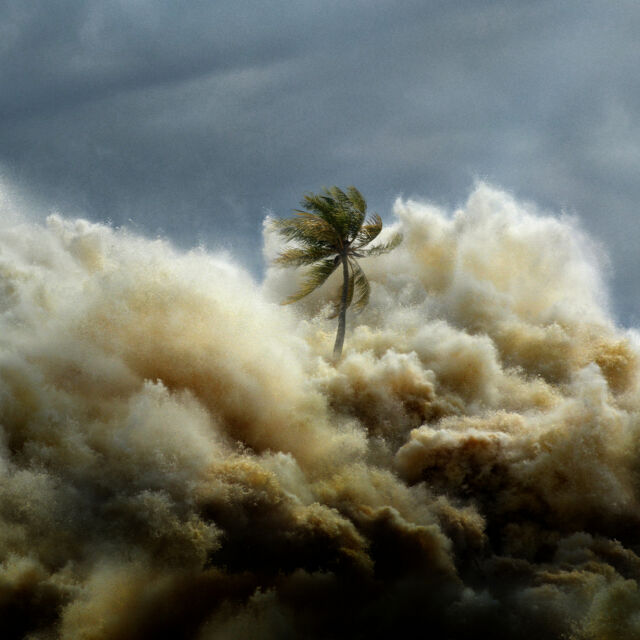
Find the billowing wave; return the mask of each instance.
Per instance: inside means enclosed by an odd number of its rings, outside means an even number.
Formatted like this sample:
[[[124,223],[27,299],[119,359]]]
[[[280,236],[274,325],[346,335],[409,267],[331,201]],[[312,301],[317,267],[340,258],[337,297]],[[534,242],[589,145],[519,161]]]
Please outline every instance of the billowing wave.
[[[331,281],[297,306],[277,304],[295,289],[300,272],[271,267],[260,285],[228,257],[199,250],[179,252],[163,241],[140,238],[124,230],[51,216],[45,225],[16,220],[0,229],[0,616],[3,638],[119,640],[145,638],[403,638],[416,624],[429,638],[634,639],[640,637],[639,339],[634,331],[618,329],[609,312],[598,252],[574,220],[547,216],[482,183],[453,215],[423,203],[397,201],[390,231],[401,230],[405,242],[389,255],[361,261],[373,287],[370,305],[359,315],[349,315],[344,355],[337,365],[330,360],[336,322],[327,318],[328,302],[339,283]],[[265,225],[265,258],[273,258],[281,247]]]

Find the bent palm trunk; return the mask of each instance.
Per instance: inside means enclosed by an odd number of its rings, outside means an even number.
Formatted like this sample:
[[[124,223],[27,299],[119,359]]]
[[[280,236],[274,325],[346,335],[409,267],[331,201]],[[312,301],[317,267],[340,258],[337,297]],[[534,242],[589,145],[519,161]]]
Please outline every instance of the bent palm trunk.
[[[338,326],[335,344],[333,354],[335,360],[339,359],[341,355],[343,346],[346,328],[346,317],[349,282],[349,276],[347,256],[343,254],[342,258],[343,272],[343,285],[340,305]]]

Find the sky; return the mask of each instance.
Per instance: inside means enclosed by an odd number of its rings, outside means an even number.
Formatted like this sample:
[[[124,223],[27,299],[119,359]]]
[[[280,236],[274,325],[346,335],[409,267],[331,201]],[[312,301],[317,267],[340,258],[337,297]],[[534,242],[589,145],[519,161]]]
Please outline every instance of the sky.
[[[0,615],[4,639],[125,640],[166,637],[178,640],[393,637],[415,634],[415,620],[428,637],[536,640],[637,640],[640,636],[640,315],[636,163],[640,143],[637,126],[640,4],[581,1],[271,1],[7,0],[0,4]],[[276,304],[296,290],[305,274],[269,264],[286,243],[264,220],[267,215],[288,215],[306,192],[355,184],[385,220],[382,243],[397,230],[405,239],[396,249],[363,264],[371,285],[371,301],[359,315],[349,312],[343,357],[330,360],[337,323],[328,317],[341,273],[295,305]]]
[[[109,222],[151,237],[166,236],[183,249],[197,245],[226,250],[259,279],[264,271],[260,233],[265,214],[289,215],[305,193],[327,186],[355,184],[387,221],[397,196],[429,201],[453,211],[464,204],[478,181],[484,181],[554,215],[573,214],[603,252],[615,318],[624,326],[640,325],[638,182],[640,89],[637,71],[640,65],[640,7],[636,2],[431,0],[373,1],[194,0],[186,5],[165,0],[4,1],[0,6],[0,180],[39,217],[56,210],[67,216]]]

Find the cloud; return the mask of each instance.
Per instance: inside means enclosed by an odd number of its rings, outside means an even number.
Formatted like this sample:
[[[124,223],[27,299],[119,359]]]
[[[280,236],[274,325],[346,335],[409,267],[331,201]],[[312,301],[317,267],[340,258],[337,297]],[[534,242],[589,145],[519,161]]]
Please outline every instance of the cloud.
[[[185,12],[166,2],[67,2],[57,5],[4,3],[2,21],[0,160],[5,177],[45,208],[59,209],[99,221],[133,225],[146,235],[166,235],[185,248],[200,243],[231,248],[256,275],[264,268],[251,248],[259,243],[259,223],[267,209],[286,215],[304,192],[335,184],[357,184],[375,209],[385,210],[398,194],[428,197],[447,206],[460,205],[460,185],[470,186],[477,178],[487,179],[552,210],[579,213],[587,228],[613,255],[614,308],[627,326],[637,317],[632,273],[637,272],[633,212],[639,195],[633,177],[638,140],[632,124],[639,97],[629,81],[638,65],[633,42],[638,13],[632,2],[604,8],[597,3],[460,3],[349,3],[308,2],[293,7],[277,1],[246,4],[193,2]]]

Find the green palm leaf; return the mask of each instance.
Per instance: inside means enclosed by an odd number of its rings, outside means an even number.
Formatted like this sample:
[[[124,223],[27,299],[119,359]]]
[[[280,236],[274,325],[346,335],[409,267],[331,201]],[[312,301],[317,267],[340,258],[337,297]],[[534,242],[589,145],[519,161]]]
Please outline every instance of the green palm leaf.
[[[334,205],[341,230],[346,236],[349,242],[352,242],[357,235],[364,220],[366,215],[366,202],[360,193],[354,186],[348,187],[346,193],[337,187],[332,187],[328,192]]]
[[[340,229],[342,234],[346,240],[351,241],[356,234],[361,224],[364,217],[360,213],[354,206],[347,194],[337,187],[332,187],[329,191],[332,200],[335,206],[337,220],[339,221]]]
[[[367,224],[362,225],[355,239],[354,246],[355,249],[359,249],[367,245],[379,235],[382,230],[382,218],[377,214],[375,214],[367,220]]]
[[[350,201],[355,209],[356,210],[364,215],[366,214],[367,205],[365,200],[361,193],[353,186],[349,186],[347,189],[347,193]]]
[[[310,212],[326,222],[334,231],[335,235],[339,242],[341,247],[346,238],[348,227],[348,221],[346,215],[341,209],[339,202],[331,196],[330,192],[326,190],[324,194],[310,194],[306,195],[301,203],[302,206]]]
[[[353,306],[358,312],[363,310],[368,304],[370,296],[370,287],[369,282],[357,261],[352,259],[350,261],[350,265],[353,271],[354,288],[357,292],[357,298]]]
[[[324,247],[309,247],[304,249],[300,248],[292,248],[282,251],[280,255],[274,260],[274,264],[296,267],[313,264],[319,260],[326,258],[334,253],[333,249],[328,249]]]
[[[322,285],[336,269],[340,263],[334,259],[331,258],[320,261],[308,270],[306,279],[297,292],[286,299],[282,304],[288,304],[296,302],[310,294]]]
[[[365,257],[378,256],[387,253],[391,251],[395,248],[401,243],[403,238],[401,234],[395,234],[391,240],[381,245],[378,245],[364,250],[358,251],[361,257]]]
[[[321,245],[334,246],[338,237],[335,231],[323,220],[300,211],[295,218],[283,219],[276,219],[272,221],[272,227],[277,231],[288,241],[295,241],[301,244],[312,247]]]

